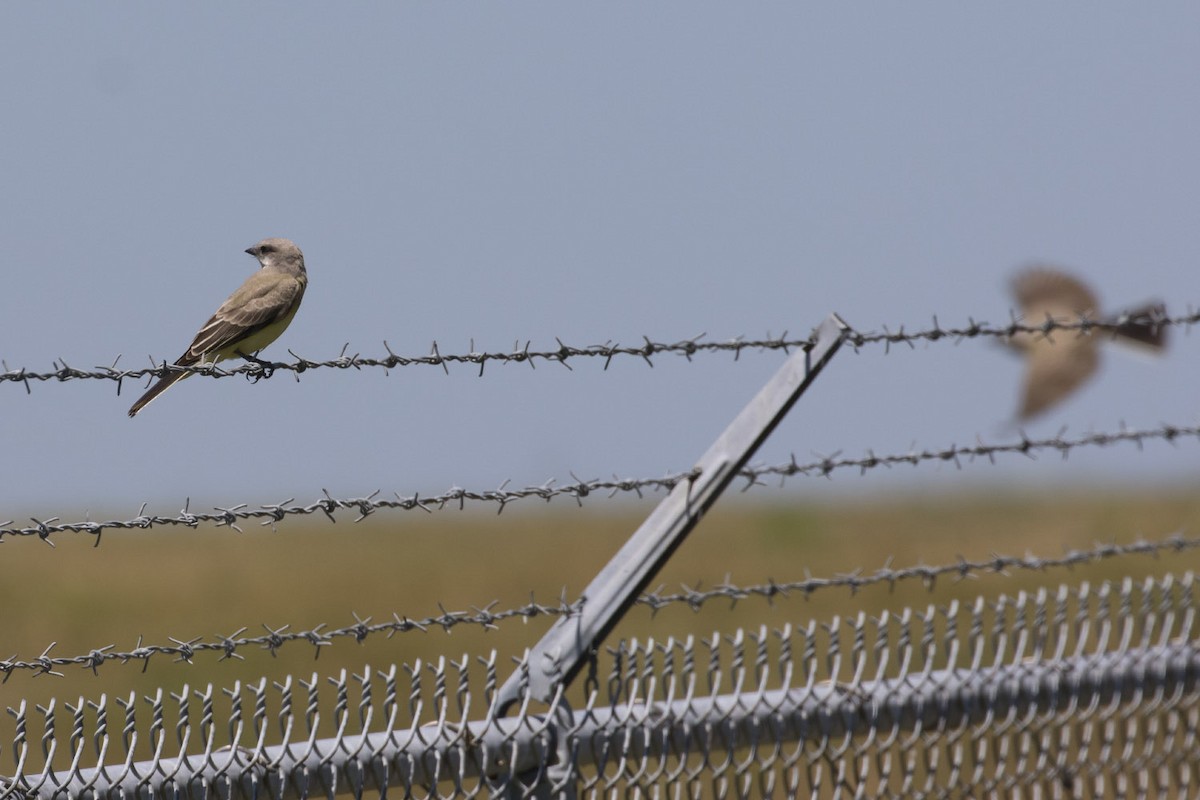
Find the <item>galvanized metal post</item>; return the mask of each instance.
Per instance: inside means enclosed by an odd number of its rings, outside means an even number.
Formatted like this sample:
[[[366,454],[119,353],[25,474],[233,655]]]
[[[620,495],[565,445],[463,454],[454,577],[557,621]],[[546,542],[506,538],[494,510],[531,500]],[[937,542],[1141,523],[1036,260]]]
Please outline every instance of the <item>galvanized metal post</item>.
[[[496,695],[492,716],[502,716],[523,697],[548,704],[567,687],[607,635],[741,469],[844,342],[850,327],[833,313],[817,328],[814,344],[793,354],[696,463],[692,477],[677,484],[583,592],[581,613],[560,618],[528,654],[528,672],[515,670]],[[549,797],[548,776],[544,771],[516,790],[538,797]],[[560,789],[557,795],[569,797],[571,792]]]

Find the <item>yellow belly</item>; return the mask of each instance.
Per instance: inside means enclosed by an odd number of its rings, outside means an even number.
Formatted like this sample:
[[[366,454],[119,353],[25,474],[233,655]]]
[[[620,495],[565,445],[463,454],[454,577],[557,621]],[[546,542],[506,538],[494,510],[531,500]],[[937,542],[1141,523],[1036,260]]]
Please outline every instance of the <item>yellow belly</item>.
[[[296,302],[287,315],[231,346],[219,351],[215,355],[214,361],[220,361],[236,357],[240,354],[252,354],[266,347],[277,339],[291,323],[301,303]]]

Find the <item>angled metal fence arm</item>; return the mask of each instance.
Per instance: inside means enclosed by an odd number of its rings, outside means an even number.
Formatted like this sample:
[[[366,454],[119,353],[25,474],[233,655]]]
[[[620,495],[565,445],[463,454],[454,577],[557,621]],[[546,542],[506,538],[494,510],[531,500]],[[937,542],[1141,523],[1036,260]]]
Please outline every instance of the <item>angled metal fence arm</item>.
[[[852,329],[834,313],[817,328],[812,346],[795,352],[733,421],[696,464],[691,477],[678,483],[585,589],[580,613],[560,618],[527,655],[528,672],[515,670],[497,693],[493,712],[500,717],[526,693],[530,699],[549,704],[559,686],[568,686],[599,645],[732,480],[846,340]]]

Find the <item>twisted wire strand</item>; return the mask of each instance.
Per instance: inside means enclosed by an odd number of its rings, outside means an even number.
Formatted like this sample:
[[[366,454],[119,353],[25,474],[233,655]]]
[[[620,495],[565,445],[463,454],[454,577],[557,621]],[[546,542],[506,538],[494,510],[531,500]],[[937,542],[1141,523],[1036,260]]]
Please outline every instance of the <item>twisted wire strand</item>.
[[[206,639],[199,637],[185,640],[169,637],[170,644],[146,645],[140,636],[134,648],[122,651],[110,644],[76,656],[52,656],[53,642],[38,657],[26,660],[14,655],[0,661],[4,681],[21,670],[62,677],[61,667],[78,666],[95,671],[109,662],[141,663],[144,671],[153,657],[162,656],[189,663],[203,653],[218,653],[218,661],[245,659],[238,651],[248,648],[269,650],[274,656],[282,647],[302,642],[314,647],[314,658],[337,641],[351,639],[360,644],[372,636],[390,638],[397,634],[472,626],[494,631],[504,621],[519,619],[526,621],[539,617],[555,618],[578,613],[581,602],[569,603],[564,595],[554,604],[540,604],[533,600],[519,607],[497,610],[497,601],[465,611],[450,611],[439,605],[439,613],[419,618],[396,614],[381,623],[355,615],[352,625],[331,628],[323,623],[307,630],[292,631],[288,625],[273,627],[263,624],[264,634],[246,636],[244,627],[229,635]],[[889,563],[868,574],[861,570],[825,577],[808,576],[798,581],[737,585],[727,576],[721,584],[708,588],[683,586],[669,593],[660,587],[639,597],[636,604],[649,608],[652,614],[673,606],[685,606],[696,613],[714,600],[733,604],[757,598],[771,603],[795,594],[807,599],[813,592],[841,587],[853,593],[883,583],[893,589],[901,582],[917,581],[931,591],[942,577],[959,581],[991,574],[1008,576],[1017,571],[1043,571],[1053,568],[1070,568],[1109,559],[1183,552],[1200,548],[1200,538],[1187,538],[1175,531],[1156,541],[1142,538],[1126,544],[1098,543],[1087,549],[1072,549],[1057,557],[993,555],[983,560],[961,558],[949,563],[892,568]]]
[[[31,518],[33,525],[13,525],[12,520],[0,523],[0,542],[12,537],[35,537],[53,546],[54,534],[81,533],[95,536],[97,547],[105,530],[144,529],[181,526],[194,529],[207,523],[242,531],[239,523],[254,521],[271,527],[287,518],[322,513],[333,523],[339,510],[357,511],[356,523],[381,510],[422,510],[430,513],[448,508],[465,508],[468,503],[495,504],[499,514],[513,501],[535,498],[548,502],[558,497],[570,497],[581,505],[584,498],[603,492],[610,498],[629,492],[641,498],[647,493],[671,489],[679,482],[699,477],[696,470],[651,478],[622,478],[583,480],[572,474],[573,483],[558,484],[553,478],[540,485],[509,489],[506,483],[493,490],[470,490],[455,486],[440,494],[380,497],[380,491],[358,498],[335,498],[326,491],[324,497],[308,504],[294,504],[294,498],[253,508],[245,504],[216,508],[210,512],[191,512],[189,500],[177,516],[146,514],[144,503],[135,517],[123,520],[60,522],[58,517]],[[830,476],[836,472],[855,468],[862,475],[873,469],[907,465],[915,467],[928,462],[952,463],[959,469],[982,458],[994,464],[998,455],[1014,454],[1034,458],[1042,451],[1058,452],[1065,460],[1074,449],[1132,443],[1141,449],[1147,441],[1175,443],[1182,439],[1200,439],[1200,427],[1165,424],[1153,429],[1121,429],[1115,432],[1093,432],[1069,439],[1062,433],[1050,438],[1031,439],[1023,435],[1016,441],[991,445],[978,440],[976,444],[880,455],[869,450],[863,457],[843,457],[839,452],[803,463],[793,455],[789,461],[771,465],[750,465],[738,474],[745,481],[743,491],[766,483],[767,478]]]
[[[110,365],[78,370],[59,357],[47,371],[11,366],[0,360],[0,383],[20,383],[30,394],[32,382],[65,382],[90,379],[116,381],[119,394],[123,382],[183,373],[219,378],[241,375],[252,381],[266,379],[281,371],[296,375],[312,369],[360,370],[370,368],[392,369],[411,366],[438,366],[448,373],[451,365],[464,364],[477,365],[481,376],[488,363],[524,363],[536,368],[537,362],[556,363],[570,369],[572,360],[602,359],[606,370],[615,357],[637,357],[653,367],[653,357],[667,354],[681,356],[689,361],[698,354],[732,352],[736,361],[743,351],[770,351],[812,347],[814,337],[794,338],[785,334],[754,339],[739,337],[722,341],[707,341],[704,334],[673,342],[660,342],[644,337],[641,345],[623,345],[611,342],[586,346],[569,345],[556,338],[558,348],[533,350],[530,341],[515,343],[511,351],[476,351],[472,340],[467,353],[442,353],[436,340],[427,356],[405,356],[394,353],[384,340],[385,356],[348,355],[348,343],[337,357],[321,361],[304,358],[289,350],[293,362],[248,361],[235,367],[225,368],[211,363],[184,367],[158,361],[143,369],[118,370],[119,355]],[[966,325],[943,327],[935,315],[930,326],[909,331],[902,325],[897,330],[850,331],[848,341],[855,349],[882,343],[887,351],[895,344],[915,345],[920,342],[960,341],[979,338],[1009,339],[1018,334],[1032,334],[1052,338],[1056,333],[1073,332],[1077,335],[1110,334],[1133,319],[1147,319],[1156,326],[1189,328],[1200,322],[1200,312],[1189,309],[1187,314],[1176,316],[1162,314],[1126,315],[1105,322],[1082,316],[1076,320],[1047,319],[1040,323],[1022,321],[1014,314],[1008,324],[994,325],[969,318]]]

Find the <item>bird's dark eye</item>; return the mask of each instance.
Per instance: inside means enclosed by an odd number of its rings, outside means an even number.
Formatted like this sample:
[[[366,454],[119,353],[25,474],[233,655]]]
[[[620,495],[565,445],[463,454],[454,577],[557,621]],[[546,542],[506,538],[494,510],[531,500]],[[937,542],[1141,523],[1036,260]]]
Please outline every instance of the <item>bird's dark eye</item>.
[[[274,251],[273,246],[269,245],[263,245],[260,249],[260,253],[264,254],[269,253]]]

